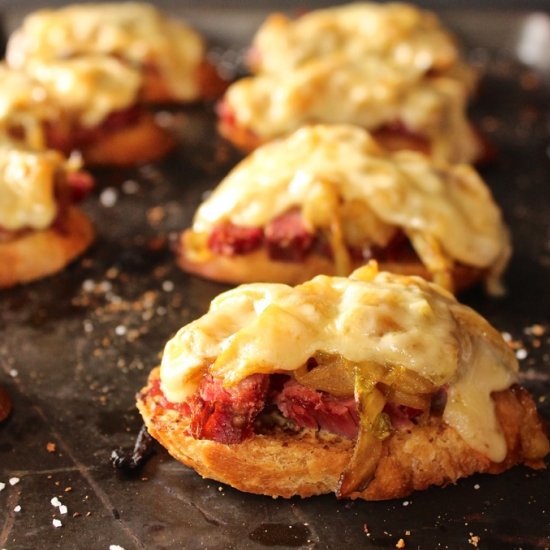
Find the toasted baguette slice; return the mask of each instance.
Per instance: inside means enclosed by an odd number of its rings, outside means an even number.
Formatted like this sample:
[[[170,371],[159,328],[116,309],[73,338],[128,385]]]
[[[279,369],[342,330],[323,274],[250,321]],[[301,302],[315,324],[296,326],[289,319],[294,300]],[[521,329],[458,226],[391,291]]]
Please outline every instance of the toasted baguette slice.
[[[102,133],[100,138],[82,149],[82,154],[86,165],[115,166],[133,166],[143,164],[161,159],[175,147],[175,139],[169,132],[159,126],[155,121],[153,114],[145,112],[136,123],[116,130]]]
[[[334,492],[342,472],[350,460],[354,444],[352,440],[326,432],[304,429],[297,434],[277,431],[267,435],[256,435],[238,444],[228,445],[208,440],[197,440],[187,434],[188,419],[176,410],[164,408],[158,397],[153,396],[148,392],[159,377],[159,368],[152,370],[148,384],[137,397],[137,404],[150,434],[164,446],[174,458],[197,471],[201,476],[225,483],[243,491],[276,497],[309,496]],[[532,399],[525,389],[517,386],[493,395],[497,417],[504,432],[508,451],[504,462],[496,463],[469,447],[456,431],[438,418],[434,418],[426,425],[395,432],[384,441],[384,449],[373,480],[365,491],[352,494],[352,499],[380,500],[404,497],[415,490],[423,490],[432,485],[444,486],[475,473],[489,473],[496,474],[522,463],[536,469],[545,468],[542,458],[548,451],[548,442]]]
[[[94,239],[94,230],[87,216],[76,207],[71,206],[59,221],[55,225],[43,230],[26,232],[21,236],[9,241],[0,243],[0,288],[4,288],[46,277],[61,270],[87,249]]]
[[[338,275],[334,261],[326,257],[315,254],[309,254],[302,262],[285,262],[271,259],[264,248],[246,254],[231,256],[227,256],[212,254],[206,261],[193,261],[187,253],[184,245],[185,235],[191,230],[187,230],[181,234],[177,255],[177,263],[183,270],[201,277],[224,283],[235,284],[258,282],[274,282],[294,285],[302,283],[321,273],[328,275]],[[432,281],[432,275],[415,255],[408,255],[402,259],[389,262],[379,261],[380,270],[406,275],[417,275]],[[475,267],[455,264],[452,275],[455,291],[462,291],[473,286],[483,278],[484,271]],[[356,262],[351,265],[351,271],[364,264]]]

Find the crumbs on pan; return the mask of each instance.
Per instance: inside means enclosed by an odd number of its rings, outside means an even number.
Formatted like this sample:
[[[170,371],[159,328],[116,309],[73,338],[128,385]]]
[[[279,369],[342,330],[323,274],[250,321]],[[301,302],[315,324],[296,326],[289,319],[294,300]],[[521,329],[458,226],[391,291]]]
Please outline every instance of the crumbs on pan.
[[[550,378],[549,374],[537,367],[541,362],[550,363],[550,356],[547,354],[538,357],[536,352],[542,348],[543,344],[550,345],[550,332],[545,324],[536,323],[523,328],[523,334],[521,338],[516,339],[508,332],[501,333],[504,340],[507,344],[515,353],[517,359],[524,364],[520,373],[520,378],[522,381],[537,382],[548,382]],[[544,401],[544,395],[540,400]]]
[[[471,536],[469,537],[468,542],[473,546],[477,548],[480,540],[480,537],[471,533],[469,534]]]

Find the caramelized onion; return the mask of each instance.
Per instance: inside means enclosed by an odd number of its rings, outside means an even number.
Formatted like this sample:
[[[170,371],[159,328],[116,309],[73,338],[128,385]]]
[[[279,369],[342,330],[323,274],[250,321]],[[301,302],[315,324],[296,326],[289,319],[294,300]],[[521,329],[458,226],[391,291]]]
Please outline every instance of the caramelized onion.
[[[355,380],[354,369],[356,365],[352,362],[338,355],[319,352],[313,356],[316,366],[310,370],[305,366],[294,371],[294,375],[297,381],[303,385],[319,391],[323,391],[339,397],[345,397],[354,395]],[[359,364],[365,376],[375,384],[382,383],[396,391],[411,395],[411,399],[418,394],[430,394],[436,391],[436,386],[426,378],[401,366],[382,365],[370,361]]]
[[[382,452],[382,440],[389,436],[391,432],[389,419],[383,412],[386,401],[384,394],[376,387],[376,382],[364,365],[354,367],[355,383],[355,397],[358,404],[360,419],[359,432],[351,460],[341,474],[336,493],[338,498],[345,498],[354,492],[363,490],[373,478],[378,463]]]
[[[431,396],[423,394],[410,394],[393,389],[388,396],[388,400],[398,405],[401,405],[426,412],[430,407],[431,401]]]
[[[306,366],[293,372],[297,381],[303,385],[319,391],[324,391],[338,397],[348,397],[354,395],[354,382],[353,365],[348,361],[340,356],[322,353],[318,353],[313,357],[319,365],[308,371]]]
[[[364,490],[374,476],[383,448],[382,441],[391,434],[391,422],[383,410],[387,401],[422,411],[429,411],[432,395],[437,389],[436,385],[421,375],[401,366],[379,364],[375,362],[363,362],[357,365],[339,355],[317,352],[307,364],[294,371],[295,379],[305,386],[340,397],[347,397],[354,395],[358,406],[359,418],[359,431],[351,459],[341,475],[337,490],[337,496],[342,499],[354,492]]]

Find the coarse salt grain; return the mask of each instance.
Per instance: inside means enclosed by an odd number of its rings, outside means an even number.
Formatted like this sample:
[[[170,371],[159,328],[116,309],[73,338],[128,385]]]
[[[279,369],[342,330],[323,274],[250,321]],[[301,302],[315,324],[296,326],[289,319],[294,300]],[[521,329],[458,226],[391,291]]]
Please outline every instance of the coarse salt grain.
[[[0,491],[4,490],[4,489],[6,486],[6,484],[2,482],[0,482]]]
[[[62,527],[62,523],[59,519],[55,518],[52,520],[52,524],[54,528],[58,528]]]
[[[68,513],[68,509],[66,505],[60,505],[59,508],[59,513],[62,515],[64,515]]]
[[[19,512],[21,511],[21,507],[22,506],[18,505],[14,507],[14,512],[18,513]]]
[[[103,190],[100,195],[99,199],[102,205],[107,208],[113,207],[116,203],[118,198],[118,193],[116,189],[110,187]]]
[[[9,483],[12,487],[20,482],[20,478],[16,477],[13,477],[9,479]]]
[[[10,376],[13,378],[17,377],[18,375],[18,370],[16,369],[11,369],[9,372]]]
[[[411,503],[409,501],[405,501],[401,504],[405,507],[407,506]]]
[[[127,328],[123,325],[118,325],[115,329],[115,334],[121,336],[126,334],[127,330]]]
[[[162,287],[163,291],[168,292],[172,292],[174,289],[174,284],[172,281],[168,280],[167,280],[162,283]]]
[[[123,192],[127,194],[135,194],[139,189],[139,185],[136,181],[132,180],[127,180],[123,182],[122,187]]]
[[[56,507],[56,508],[62,505],[61,501],[57,498],[59,497],[53,497],[50,501],[52,506]]]
[[[82,285],[82,289],[86,292],[90,292],[94,290],[96,285],[94,281],[90,279],[88,279],[84,281]]]
[[[516,351],[516,356],[518,360],[524,360],[527,356],[528,354],[526,349],[522,348],[521,348]]]
[[[475,491],[476,490],[480,489],[480,485],[479,484],[475,484],[474,487]]]
[[[109,546],[109,550],[126,550],[123,547],[115,544],[113,544]]]

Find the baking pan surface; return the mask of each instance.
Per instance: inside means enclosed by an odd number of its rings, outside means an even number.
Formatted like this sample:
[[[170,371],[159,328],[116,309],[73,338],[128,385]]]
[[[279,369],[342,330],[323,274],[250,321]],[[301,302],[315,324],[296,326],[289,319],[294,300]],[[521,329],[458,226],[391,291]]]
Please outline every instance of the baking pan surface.
[[[400,500],[370,503],[337,501],[333,495],[306,499],[277,500],[243,493],[201,477],[169,457],[160,446],[141,470],[131,475],[115,471],[109,461],[112,449],[132,446],[141,424],[133,396],[142,387],[151,368],[158,364],[163,345],[179,328],[205,312],[212,298],[227,287],[186,275],[176,268],[170,247],[172,234],[188,225],[199,202],[241,157],[216,134],[213,105],[165,111],[161,115],[178,135],[179,148],[165,161],[133,170],[96,170],[98,187],[83,205],[98,229],[98,240],[84,258],[56,277],[0,293],[0,382],[13,397],[13,413],[0,426],[0,482],[7,484],[0,492],[0,547],[8,550],[46,548],[187,548],[394,548],[401,538],[406,548],[550,548],[550,470],[536,472],[520,467],[499,476],[477,475],[445,488],[433,488]],[[550,421],[550,76],[550,49],[544,40],[545,14],[466,9],[442,12],[442,16],[468,44],[468,57],[486,73],[471,115],[498,151],[494,162],[481,168],[512,229],[515,252],[507,277],[508,293],[504,299],[491,299],[476,290],[461,297],[488,318],[514,346],[522,368],[522,383],[533,392],[543,418]],[[188,17],[212,39],[212,59],[237,75],[243,48],[268,9],[192,9]],[[533,46],[524,30],[542,27],[543,40]],[[9,28],[19,16],[13,10],[4,20]],[[68,512],[50,502],[55,496]]]

